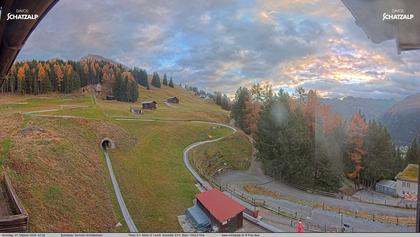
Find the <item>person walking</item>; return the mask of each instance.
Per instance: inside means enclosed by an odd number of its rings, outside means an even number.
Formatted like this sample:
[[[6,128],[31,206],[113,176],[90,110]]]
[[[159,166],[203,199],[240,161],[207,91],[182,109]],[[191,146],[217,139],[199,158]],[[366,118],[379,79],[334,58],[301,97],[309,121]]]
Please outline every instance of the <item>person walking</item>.
[[[305,232],[304,231],[304,227],[305,228],[303,223],[299,218],[299,220],[296,226],[296,232],[301,233]]]

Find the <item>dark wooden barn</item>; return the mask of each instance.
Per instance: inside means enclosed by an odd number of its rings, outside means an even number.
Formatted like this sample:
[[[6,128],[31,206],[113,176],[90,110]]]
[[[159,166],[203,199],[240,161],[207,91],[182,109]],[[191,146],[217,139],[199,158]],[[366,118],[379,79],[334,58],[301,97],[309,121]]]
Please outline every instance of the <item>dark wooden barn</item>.
[[[166,102],[169,103],[175,104],[179,104],[179,99],[178,98],[174,96],[175,97],[171,97],[167,98]]]
[[[245,207],[239,203],[227,196],[222,192],[217,189],[212,189],[212,190],[200,193],[196,195],[197,204],[210,218],[213,224],[218,227],[219,232],[234,232],[238,229],[242,227],[243,223],[243,214]]]
[[[142,103],[142,109],[156,109],[157,107],[157,102],[155,101],[145,101],[143,102]]]

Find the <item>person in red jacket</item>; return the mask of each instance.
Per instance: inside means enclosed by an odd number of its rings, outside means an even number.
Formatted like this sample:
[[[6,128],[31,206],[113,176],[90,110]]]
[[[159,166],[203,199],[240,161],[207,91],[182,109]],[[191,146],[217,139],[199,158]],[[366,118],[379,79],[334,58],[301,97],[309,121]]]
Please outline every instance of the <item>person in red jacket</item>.
[[[301,233],[305,232],[304,231],[304,227],[305,229],[303,222],[300,220],[299,220],[296,226],[296,232]]]

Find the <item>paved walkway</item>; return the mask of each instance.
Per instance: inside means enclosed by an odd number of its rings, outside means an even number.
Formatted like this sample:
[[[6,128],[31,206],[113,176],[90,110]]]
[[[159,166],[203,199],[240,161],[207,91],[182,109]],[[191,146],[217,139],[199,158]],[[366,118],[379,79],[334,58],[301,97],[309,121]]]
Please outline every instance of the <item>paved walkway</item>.
[[[415,216],[414,210],[410,210],[377,205],[326,197],[319,195],[304,192],[279,182],[270,182],[271,178],[253,175],[247,172],[239,171],[229,171],[216,177],[216,182],[223,186],[227,184],[244,193],[243,186],[246,184],[258,184],[265,188],[275,192],[289,195],[301,200],[323,202],[327,204],[348,209],[368,211],[372,213],[389,215],[394,216]],[[297,204],[291,201],[275,199],[267,196],[248,194],[256,199],[264,200],[271,205],[299,212],[298,216],[308,222],[324,226],[324,225],[336,227],[340,226],[340,217],[338,213],[317,209],[302,205]],[[361,232],[413,232],[415,228],[392,224],[387,224],[376,222],[370,220],[348,216],[343,216],[344,223],[349,224],[354,231]],[[272,221],[276,221],[274,217],[270,217]]]
[[[216,139],[197,142],[191,144],[184,149],[183,156],[183,160],[184,164],[189,171],[197,181],[204,189],[199,189],[201,190],[208,189],[212,186],[197,173],[194,169],[189,160],[189,151],[194,148],[203,144],[204,144],[218,141],[226,137],[221,137]],[[272,232],[286,232],[282,229],[278,228],[278,227],[257,219],[250,216],[244,213],[244,218],[250,222],[255,224],[263,228]],[[232,129],[234,134],[238,131],[234,127],[227,125],[218,123],[201,121],[191,121],[197,123],[203,123],[216,125],[226,127]],[[245,203],[239,199],[233,196],[230,197],[235,200],[242,203],[246,207],[251,210],[256,208],[247,203]]]

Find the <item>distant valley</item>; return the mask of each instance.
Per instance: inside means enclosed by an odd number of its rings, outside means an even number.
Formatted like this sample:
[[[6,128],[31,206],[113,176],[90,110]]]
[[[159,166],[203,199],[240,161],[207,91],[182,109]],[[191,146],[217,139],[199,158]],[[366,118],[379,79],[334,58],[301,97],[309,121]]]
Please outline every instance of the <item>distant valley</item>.
[[[393,99],[379,99],[365,98],[347,97],[340,99],[336,98],[330,99],[331,98],[322,99],[322,103],[330,106],[331,110],[341,115],[345,120],[349,120],[355,112],[361,111],[367,120],[377,120],[387,127],[395,143],[402,145],[409,144],[416,135],[419,136],[420,126],[420,92],[419,94],[415,94],[398,101]]]

